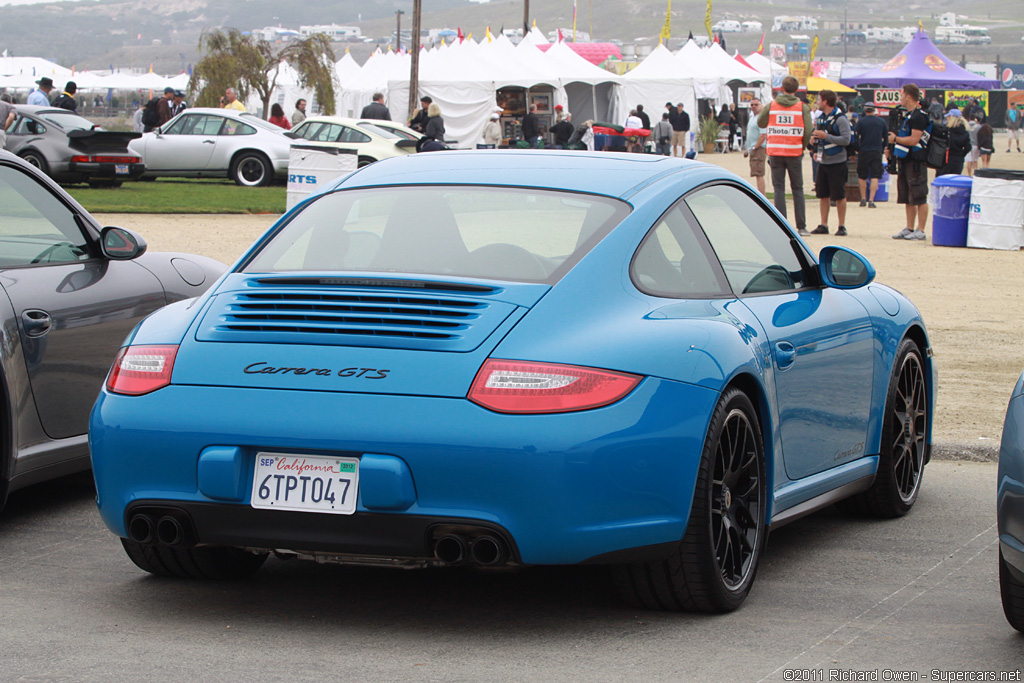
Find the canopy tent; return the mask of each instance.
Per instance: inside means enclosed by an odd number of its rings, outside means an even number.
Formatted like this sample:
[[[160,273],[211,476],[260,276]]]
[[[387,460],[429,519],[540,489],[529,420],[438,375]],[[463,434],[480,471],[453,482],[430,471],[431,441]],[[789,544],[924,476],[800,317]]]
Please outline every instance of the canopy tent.
[[[558,42],[565,45],[589,62],[595,65],[599,65],[613,56],[616,60],[622,60],[622,55],[618,46],[613,43],[590,42],[590,43],[563,40]],[[543,44],[537,45],[542,51],[550,49]]]
[[[923,29],[917,32],[909,43],[894,57],[881,67],[849,78],[844,75],[840,80],[843,84],[852,87],[863,86],[877,86],[891,88],[900,88],[904,85],[913,83],[922,88],[995,89],[1000,87],[999,81],[984,78],[968,71],[946,58],[932,42]]]
[[[787,68],[774,62],[760,53],[755,52],[748,55],[745,59],[746,63],[752,68],[757,71],[768,79],[767,83],[772,88],[781,88],[782,79],[788,74]]]
[[[684,109],[691,115],[691,130],[696,130],[696,96],[693,77],[686,67],[663,45],[659,44],[638,66],[622,76],[622,87],[617,117],[614,122],[619,123],[625,121],[628,111],[637,104],[642,104],[654,123],[666,110],[665,106],[667,102],[684,104]]]
[[[575,121],[595,120],[608,121],[614,117],[618,106],[618,98],[621,79],[618,75],[596,66],[582,57],[563,43],[552,44],[546,52],[540,52],[548,70],[558,74],[561,84],[565,91],[565,105],[572,114]],[[520,43],[519,49],[523,49],[524,44]]]
[[[523,43],[535,45],[546,45],[550,42],[538,28],[535,23],[534,25],[521,42],[521,45]]]
[[[49,77],[53,80],[55,89],[61,89],[68,80],[74,80],[72,70],[45,59],[36,57],[5,57],[0,58],[0,87],[30,89],[35,89],[37,80],[44,76]]]

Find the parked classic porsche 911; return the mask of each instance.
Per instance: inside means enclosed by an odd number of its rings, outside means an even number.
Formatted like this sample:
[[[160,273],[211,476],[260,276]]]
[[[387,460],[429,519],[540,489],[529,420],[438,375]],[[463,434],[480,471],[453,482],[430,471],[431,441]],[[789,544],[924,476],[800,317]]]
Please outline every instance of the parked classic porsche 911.
[[[738,608],[751,588],[768,530],[837,501],[882,517],[902,516],[916,502],[929,450],[935,375],[925,325],[910,300],[874,280],[870,263],[847,248],[825,247],[817,260],[772,207],[743,181],[718,167],[666,157],[526,151],[452,152],[387,159],[355,172],[281,218],[199,302],[173,305],[146,319],[125,341],[92,414],[90,440],[101,516],[139,567],[155,574],[200,577],[245,575],[273,554],[332,562],[413,567],[468,564],[483,566],[599,563],[612,565],[624,597],[651,608],[723,611]]]
[[[291,142],[282,129],[252,114],[217,108],[189,108],[156,130],[130,142],[130,149],[142,158],[146,166],[144,178],[167,177],[217,177],[228,178],[243,186],[252,187],[270,184],[273,180],[287,176]]]
[[[15,119],[8,130],[5,148],[63,184],[85,182],[97,186],[115,186],[126,180],[136,180],[146,169],[140,157],[128,150],[128,143],[141,135],[131,132],[106,131],[79,115],[63,108],[17,105]]]
[[[1,349],[3,446],[0,452],[0,509],[5,503],[8,492],[41,481],[89,468],[86,432],[89,412],[121,340],[144,317],[168,303],[194,297],[210,286],[225,268],[213,259],[185,254],[147,252],[144,239],[128,230],[101,226],[61,188],[35,168],[6,152],[0,152],[0,292],[0,315],[4,331]]]

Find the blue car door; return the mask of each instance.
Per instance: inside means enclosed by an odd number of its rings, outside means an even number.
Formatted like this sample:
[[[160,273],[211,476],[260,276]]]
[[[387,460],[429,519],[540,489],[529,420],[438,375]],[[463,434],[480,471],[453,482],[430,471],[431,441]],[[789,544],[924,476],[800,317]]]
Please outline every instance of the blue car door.
[[[799,253],[802,249],[762,203],[734,185],[706,186],[688,195],[685,200],[713,246],[736,296],[757,317],[771,347],[786,473],[792,479],[800,479],[863,456],[869,417],[874,357],[872,322],[865,308],[850,293],[817,285],[817,277]]]

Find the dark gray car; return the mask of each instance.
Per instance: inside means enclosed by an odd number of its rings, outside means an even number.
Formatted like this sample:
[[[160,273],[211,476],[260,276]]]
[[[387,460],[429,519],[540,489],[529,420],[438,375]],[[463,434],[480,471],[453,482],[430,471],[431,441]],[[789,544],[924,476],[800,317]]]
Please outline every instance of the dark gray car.
[[[128,150],[128,143],[142,134],[131,132],[106,131],[76,113],[60,108],[16,105],[17,117],[8,130],[5,149],[20,157],[61,183],[74,183],[85,182],[97,186],[118,186],[122,181],[137,179],[146,170],[141,158]]]
[[[0,368],[0,509],[9,492],[37,482],[88,468],[87,424],[89,412],[122,341],[141,319],[167,304],[194,297],[206,290],[226,268],[222,263],[205,257],[172,253],[147,253],[143,238],[123,228],[101,227],[86,210],[40,171],[5,151],[0,154]]]

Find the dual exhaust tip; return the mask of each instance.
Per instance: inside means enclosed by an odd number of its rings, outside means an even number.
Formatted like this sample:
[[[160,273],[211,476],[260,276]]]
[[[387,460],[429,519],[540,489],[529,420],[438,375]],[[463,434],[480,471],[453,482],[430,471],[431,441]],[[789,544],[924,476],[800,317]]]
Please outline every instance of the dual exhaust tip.
[[[176,515],[169,512],[165,513],[135,513],[129,520],[127,530],[129,538],[134,542],[148,545],[157,544],[171,547],[185,545],[192,536],[190,524],[187,519],[184,521]]]
[[[498,537],[487,534],[468,539],[456,534],[448,534],[438,538],[435,544],[434,551],[435,558],[447,565],[452,566],[470,563],[481,566],[498,566],[507,563],[509,559],[508,549],[504,541]]]

